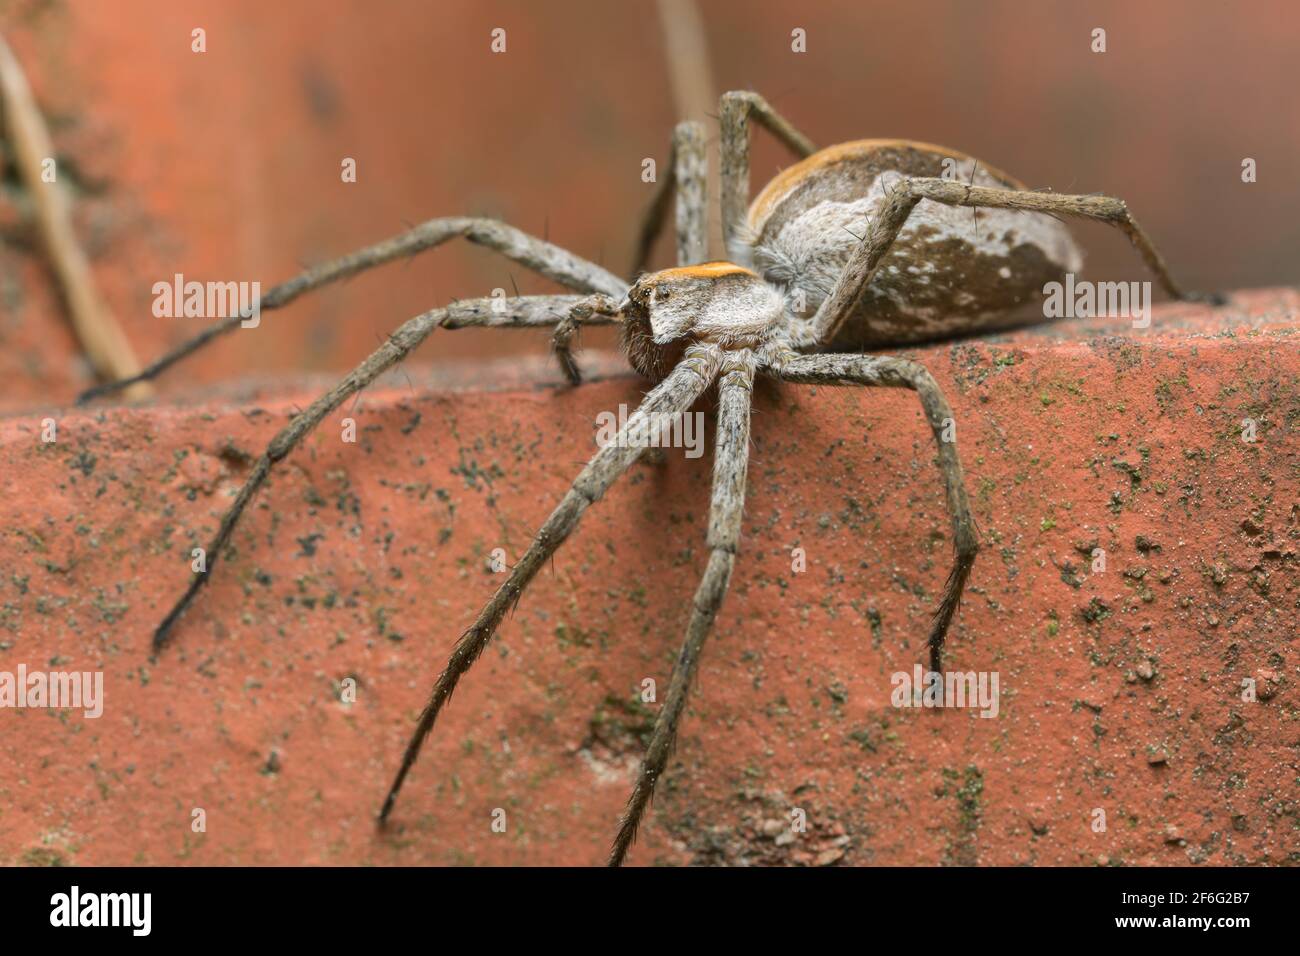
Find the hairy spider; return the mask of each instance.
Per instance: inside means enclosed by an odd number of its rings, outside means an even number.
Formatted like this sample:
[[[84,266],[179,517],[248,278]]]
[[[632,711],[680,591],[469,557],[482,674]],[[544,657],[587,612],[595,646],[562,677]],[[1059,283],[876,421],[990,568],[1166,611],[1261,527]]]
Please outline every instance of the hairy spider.
[[[678,267],[642,275],[630,285],[593,263],[498,221],[466,218],[435,219],[391,239],[312,269],[267,293],[262,309],[280,308],[308,290],[459,236],[488,247],[585,296],[523,296],[499,302],[468,300],[421,314],[404,323],[374,353],[274,437],[221,521],[205,566],[155,631],[156,652],[206,581],[245,508],[277,464],[331,411],[409,353],[436,328],[554,326],[553,345],[568,380],[580,381],[569,343],[579,325],[618,322],[629,363],[656,384],[618,433],[621,440],[641,432],[654,416],[686,412],[713,383],[718,388],[718,421],[705,570],[692,604],[685,639],[608,859],[621,865],[673,746],[702,647],[725,593],[737,553],[745,491],[753,382],[759,373],[790,382],[914,389],[933,430],[953,528],[954,561],[929,632],[930,668],[941,670],[944,641],[978,549],[948,404],[932,376],[915,361],[860,353],[865,349],[996,328],[1045,286],[1078,268],[1082,256],[1057,214],[1096,219],[1123,230],[1167,293],[1185,300],[1152,244],[1119,199],[1038,192],[963,153],[900,139],[856,141],[815,152],[813,145],[754,92],[730,92],[720,102],[723,231],[733,262],[707,262],[704,138],[700,124],[680,123],[673,135],[673,160],[640,233],[637,273],[666,217],[669,192],[675,187]],[[575,528],[581,516],[645,450],[638,441],[615,440],[596,452],[455,648],[433,687],[378,817],[383,824],[441,709],[539,569]],[[774,178],[747,209],[749,121],[757,121],[805,159]],[[92,390],[83,399],[148,379],[241,321],[236,315],[176,349],[133,378]],[[992,210],[972,224],[958,206]]]

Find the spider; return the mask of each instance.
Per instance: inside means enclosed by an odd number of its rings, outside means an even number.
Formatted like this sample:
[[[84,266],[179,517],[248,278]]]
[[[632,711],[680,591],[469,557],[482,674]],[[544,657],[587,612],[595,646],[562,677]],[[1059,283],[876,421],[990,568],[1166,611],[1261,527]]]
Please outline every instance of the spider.
[[[418,315],[399,327],[375,352],[274,436],[223,518],[207,553],[209,560],[158,627],[152,645],[157,654],[212,572],[240,517],[271,472],[329,412],[410,353],[437,328],[553,326],[553,348],[570,383],[581,381],[570,342],[581,325],[618,323],[628,362],[654,386],[619,432],[619,439],[642,433],[653,416],[685,413],[712,385],[717,387],[718,415],[705,570],[692,602],[684,642],[607,862],[622,864],[670,754],[704,643],[726,592],[738,550],[746,485],[752,389],[759,374],[794,383],[905,388],[916,392],[933,433],[953,531],[953,563],[928,633],[930,668],[941,672],[944,641],[979,549],[956,446],[953,413],[933,377],[917,362],[863,351],[997,328],[1044,286],[1079,268],[1081,253],[1058,216],[1094,219],[1122,229],[1168,295],[1192,299],[1175,284],[1150,240],[1118,198],[1033,191],[996,169],[954,150],[906,140],[860,140],[820,150],[753,91],[724,93],[719,104],[722,229],[732,261],[706,262],[705,139],[700,123],[681,123],[673,133],[670,170],[644,220],[633,274],[640,273],[675,192],[677,267],[640,275],[631,284],[581,257],[495,220],[436,218],[397,236],[314,268],[266,293],[261,309],[281,308],[306,291],[457,237],[488,247],[580,294],[464,300]],[[577,526],[582,515],[645,451],[642,443],[617,439],[596,452],[451,653],[435,682],[377,818],[384,825],[402,786],[441,710],[535,575]],[[756,121],[803,159],[774,178],[748,206],[750,125]],[[149,379],[241,321],[236,315],[208,329],[133,377],[86,392],[81,401]],[[974,226],[960,207],[971,207]]]

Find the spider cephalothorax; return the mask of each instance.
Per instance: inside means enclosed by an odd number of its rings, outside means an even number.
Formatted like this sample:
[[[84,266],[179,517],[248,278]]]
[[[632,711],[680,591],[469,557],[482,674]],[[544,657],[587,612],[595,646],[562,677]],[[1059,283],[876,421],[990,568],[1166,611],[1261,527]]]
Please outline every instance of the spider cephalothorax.
[[[722,261],[668,269],[644,275],[632,285],[620,309],[622,316],[622,345],[632,367],[655,383],[661,381],[680,360],[688,343],[710,343],[729,349],[747,348],[757,350],[770,343],[787,325],[782,294],[750,269]]]
[[[1168,293],[1184,299],[1152,245],[1119,199],[1027,191],[1015,180],[961,153],[921,143],[878,140],[854,142],[815,153],[811,143],[753,92],[726,93],[720,105],[723,231],[734,262],[706,262],[703,135],[697,124],[680,124],[674,136],[674,164],[664,188],[676,185],[678,267],[642,275],[631,285],[594,263],[497,221],[465,218],[435,219],[392,239],[309,270],[263,297],[262,311],[283,306],[307,290],[458,237],[489,247],[580,295],[465,300],[409,319],[369,358],[274,437],[226,514],[188,589],[154,633],[154,649],[159,651],[214,567],[243,512],[271,471],[333,409],[404,358],[434,330],[469,326],[551,328],[560,365],[572,382],[579,378],[569,343],[579,325],[620,322],[630,365],[656,383],[614,440],[600,447],[457,644],[430,694],[379,816],[384,822],[439,713],[534,576],[575,529],[582,515],[645,450],[632,440],[653,416],[681,414],[716,384],[718,417],[705,569],[687,613],[686,636],[609,859],[621,864],[672,748],[703,643],[726,591],[739,547],[749,448],[751,390],[758,373],[793,383],[895,387],[915,390],[937,445],[937,460],[952,521],[953,562],[928,632],[930,667],[941,670],[944,641],[979,546],[956,447],[953,413],[930,373],[913,361],[840,349],[883,346],[994,327],[1045,282],[1077,267],[1078,249],[1055,217],[1066,215],[1103,221],[1124,231]],[[757,120],[807,159],[774,180],[747,211],[749,120]],[[138,376],[83,396],[115,390],[156,375],[212,338],[239,325],[237,315],[166,355]],[[640,251],[648,251],[668,206],[657,199],[641,236]],[[967,221],[961,207],[992,209]]]

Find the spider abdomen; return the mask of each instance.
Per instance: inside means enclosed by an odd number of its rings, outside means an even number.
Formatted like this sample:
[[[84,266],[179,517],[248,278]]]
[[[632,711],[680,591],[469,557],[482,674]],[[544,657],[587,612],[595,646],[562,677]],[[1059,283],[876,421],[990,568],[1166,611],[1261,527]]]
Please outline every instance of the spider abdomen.
[[[1082,254],[1065,226],[1048,215],[999,209],[973,209],[921,200],[830,348],[856,350],[932,339],[1002,327],[1016,321],[1015,313],[1039,298],[1045,285],[1081,268]],[[823,149],[775,177],[751,204],[744,234],[731,251],[734,257],[785,290],[793,313],[810,318],[828,295],[891,186],[901,177],[942,177],[979,186],[1021,190],[1023,183],[967,155],[930,144],[899,140],[861,140]],[[1029,313],[1021,321],[1042,317]]]

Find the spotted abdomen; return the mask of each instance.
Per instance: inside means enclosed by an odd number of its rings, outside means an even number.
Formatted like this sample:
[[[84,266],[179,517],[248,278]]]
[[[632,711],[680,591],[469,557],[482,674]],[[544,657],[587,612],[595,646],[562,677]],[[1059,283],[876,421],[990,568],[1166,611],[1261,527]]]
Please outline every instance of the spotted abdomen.
[[[1044,214],[985,208],[954,207],[926,199],[918,204],[831,348],[857,350],[987,330],[1039,317],[1025,308],[1040,298],[1044,285],[1080,268],[1083,255],[1063,224]],[[824,301],[892,184],[899,177],[944,177],[995,188],[1025,190],[1024,184],[962,153],[927,144],[896,140],[863,140],[830,147],[783,171],[764,188],[750,207],[746,227],[731,255],[787,291],[788,303],[803,301],[802,315],[809,318]]]

